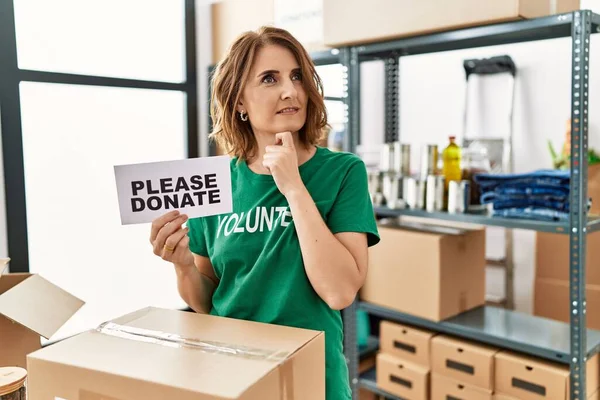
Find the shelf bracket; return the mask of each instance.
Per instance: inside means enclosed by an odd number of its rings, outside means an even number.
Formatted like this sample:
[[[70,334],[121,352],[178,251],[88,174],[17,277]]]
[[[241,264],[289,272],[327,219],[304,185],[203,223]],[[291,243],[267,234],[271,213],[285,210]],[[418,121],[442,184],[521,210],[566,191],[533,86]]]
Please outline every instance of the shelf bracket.
[[[586,274],[585,268],[587,221],[587,163],[588,134],[589,68],[591,25],[592,15],[590,11],[578,11],[573,14],[572,27],[572,49],[571,146],[570,219],[570,330],[571,373],[570,396],[571,400],[586,400],[586,371],[587,351],[586,308]]]

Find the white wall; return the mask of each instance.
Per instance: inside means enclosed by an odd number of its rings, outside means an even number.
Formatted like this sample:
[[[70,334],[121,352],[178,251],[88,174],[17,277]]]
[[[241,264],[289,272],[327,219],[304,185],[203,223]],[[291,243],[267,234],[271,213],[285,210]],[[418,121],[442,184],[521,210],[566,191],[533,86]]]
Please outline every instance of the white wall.
[[[449,135],[460,135],[463,129],[462,119],[465,94],[465,81],[462,60],[469,58],[479,58],[507,54],[513,58],[518,69],[514,110],[514,154],[516,172],[523,172],[552,166],[546,140],[551,140],[558,150],[564,141],[566,120],[570,117],[571,38],[544,41],[405,57],[400,60],[400,141],[412,144],[412,168],[418,171],[419,149],[423,144],[430,143],[446,146]],[[372,62],[362,66],[362,93],[361,120],[362,144],[369,145],[382,142],[384,129],[383,120],[383,64]],[[506,121],[508,100],[508,79],[497,75],[482,83],[475,80],[471,83],[470,102],[480,99],[479,108],[470,115],[485,115],[487,132],[501,131],[502,123]],[[515,231],[515,288],[517,309],[528,313],[532,311],[531,293],[533,286],[535,232]],[[590,66],[589,145],[600,151],[600,74],[595,72],[600,71],[600,35],[594,35],[591,40]],[[489,229],[488,253],[502,254],[503,244],[501,229]],[[503,285],[500,274],[491,272],[488,277],[488,293],[499,293]],[[582,6],[600,13],[600,0],[582,0]]]

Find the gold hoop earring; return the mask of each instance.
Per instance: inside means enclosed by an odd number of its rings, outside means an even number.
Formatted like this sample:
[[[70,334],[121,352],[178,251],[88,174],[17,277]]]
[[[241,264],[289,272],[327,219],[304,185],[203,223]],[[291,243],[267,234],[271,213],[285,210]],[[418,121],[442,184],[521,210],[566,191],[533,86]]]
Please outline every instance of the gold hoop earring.
[[[248,121],[248,117],[247,113],[243,112],[240,112],[240,119],[245,122]]]

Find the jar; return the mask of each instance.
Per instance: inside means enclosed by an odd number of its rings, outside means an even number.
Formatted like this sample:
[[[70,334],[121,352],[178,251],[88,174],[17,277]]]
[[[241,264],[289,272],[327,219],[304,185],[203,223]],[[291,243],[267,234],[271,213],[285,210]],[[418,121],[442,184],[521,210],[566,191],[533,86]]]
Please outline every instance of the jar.
[[[25,384],[27,373],[25,369],[17,367],[0,367],[0,400],[26,400],[26,389]]]
[[[468,147],[464,149],[462,179],[468,181],[470,185],[470,197],[467,201],[471,209],[484,208],[486,207],[480,204],[481,192],[478,184],[475,181],[475,175],[482,173],[490,173],[492,170],[487,148],[475,141]]]

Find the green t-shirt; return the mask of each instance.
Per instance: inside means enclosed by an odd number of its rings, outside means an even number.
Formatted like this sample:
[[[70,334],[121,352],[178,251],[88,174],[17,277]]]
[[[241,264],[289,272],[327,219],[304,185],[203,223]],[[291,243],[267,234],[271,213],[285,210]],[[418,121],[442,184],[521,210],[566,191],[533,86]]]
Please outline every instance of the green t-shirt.
[[[190,248],[192,252],[209,258],[220,281],[213,295],[213,315],[324,331],[326,344],[326,380],[327,400],[346,400],[351,398],[347,367],[343,351],[343,326],[340,312],[331,309],[314,291],[305,272],[299,241],[287,200],[279,191],[272,176],[257,174],[250,170],[245,162],[231,159],[231,173],[233,196],[233,213],[189,220]],[[376,244],[379,238],[371,201],[368,191],[366,168],[362,160],[352,153],[337,153],[319,146],[314,156],[299,167],[301,177],[327,225],[333,233],[346,232],[367,232],[369,246]]]

